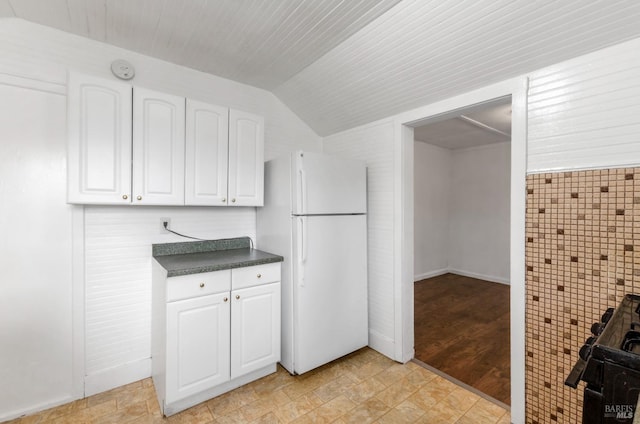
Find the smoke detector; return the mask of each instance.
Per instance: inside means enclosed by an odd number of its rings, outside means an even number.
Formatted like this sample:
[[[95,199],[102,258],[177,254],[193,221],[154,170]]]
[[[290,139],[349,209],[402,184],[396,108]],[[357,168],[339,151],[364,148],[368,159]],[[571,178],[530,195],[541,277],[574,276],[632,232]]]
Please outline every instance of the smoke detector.
[[[111,70],[114,75],[119,78],[124,80],[128,80],[132,79],[135,75],[135,70],[132,64],[124,60],[115,60],[111,65]]]

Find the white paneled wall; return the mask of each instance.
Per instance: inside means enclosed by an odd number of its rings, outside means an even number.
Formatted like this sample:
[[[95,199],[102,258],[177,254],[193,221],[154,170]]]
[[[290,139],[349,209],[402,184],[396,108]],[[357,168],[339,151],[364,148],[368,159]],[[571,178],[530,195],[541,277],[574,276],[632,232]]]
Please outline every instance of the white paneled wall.
[[[149,342],[150,326],[150,243],[162,240],[159,217],[170,217],[172,227],[186,233],[209,238],[255,235],[255,208],[205,208],[87,207],[79,229],[80,246],[84,243],[87,251],[73,252],[61,245],[62,239],[38,241],[38,248],[54,251],[60,261],[68,259],[68,267],[75,260],[81,263],[73,272],[81,280],[85,278],[85,306],[80,299],[69,311],[70,297],[64,302],[51,303],[49,313],[61,318],[68,317],[57,339],[39,340],[45,350],[68,349],[69,340],[85,339],[86,361],[82,356],[66,369],[49,367],[51,374],[41,376],[41,381],[60,372],[73,379],[74,387],[86,386],[86,393],[93,393],[148,376],[150,356]],[[265,155],[267,159],[297,149],[316,151],[321,150],[321,139],[271,93],[252,87],[17,19],[0,19],[0,76],[13,81],[18,87],[51,86],[57,88],[64,112],[64,92],[68,69],[113,79],[109,67],[114,59],[127,59],[138,71],[132,84],[254,113],[265,116]],[[34,148],[38,140],[25,140],[27,144],[35,143],[33,149],[27,146],[12,148],[4,159],[15,164],[25,156],[28,164],[55,163],[63,178],[53,174],[40,186],[26,186],[19,199],[11,200],[12,213],[21,216],[35,212],[28,200],[45,187],[50,194],[65,192],[64,133],[62,156],[57,145]],[[0,401],[0,419],[69,400],[83,394],[71,393],[61,383],[49,393],[43,393],[39,384],[31,384],[19,395],[26,401],[7,410]],[[49,198],[37,208],[44,229],[59,226],[57,211],[68,207],[63,197]],[[70,268],[49,269],[47,287],[70,286]],[[29,298],[36,289],[19,278],[12,282],[20,297]],[[49,323],[33,317],[25,319],[25,326],[36,332],[46,330]],[[10,232],[1,242],[13,247],[20,242],[20,233]],[[14,121],[30,127],[31,118],[26,108]],[[51,113],[43,112],[48,119],[65,115],[57,102]],[[70,317],[81,317],[85,314],[86,326],[81,321],[74,334]],[[28,368],[30,358],[23,356],[24,363],[14,364],[13,369]],[[33,178],[37,173],[25,167],[25,174]],[[65,132],[64,118],[56,124]],[[73,359],[71,351],[64,356],[70,363]],[[25,175],[15,175],[14,179],[25,179]]]
[[[591,168],[640,166],[640,92],[640,38],[617,45],[524,75],[529,78],[528,108],[527,169],[529,173]],[[393,154],[400,155],[400,126],[402,122],[410,122],[433,114],[433,109],[442,114],[441,104],[452,104],[454,109],[477,103],[479,94],[499,92],[498,96],[504,96],[503,87],[489,86],[481,90],[471,92],[379,121],[325,137],[325,150],[351,154],[362,157],[384,155],[388,174],[383,174],[393,192]],[[512,316],[515,327],[512,331],[513,350],[512,365],[515,369],[512,382],[513,388],[512,421],[519,424],[524,422],[524,352],[524,316],[521,309],[516,310],[513,305],[524,306],[523,280],[513,287]],[[402,285],[402,281],[393,281],[391,258],[400,254],[393,247],[391,234],[385,239],[374,237],[375,231],[370,227],[369,251],[384,251],[386,272],[370,278],[370,285],[379,284],[380,293],[393,294],[393,284]],[[393,325],[373,327],[393,318],[394,302],[379,302],[372,286],[370,303],[372,310],[371,324],[373,331],[389,330]],[[514,112],[514,127],[520,128],[521,96],[520,89],[514,85],[517,95]],[[511,275],[524,275],[523,250],[521,256],[511,258],[516,265]],[[516,188],[523,185],[524,171],[513,183]],[[393,210],[389,208],[387,223],[393,225]],[[524,229],[524,223],[512,222],[516,230]],[[392,203],[394,193],[386,193],[386,200]],[[519,152],[514,163],[520,168]],[[384,125],[395,120],[397,127]],[[521,248],[517,247],[511,253],[518,252]],[[479,99],[488,100],[496,96]],[[503,82],[508,85],[514,80]]]
[[[448,271],[449,265],[449,227],[452,163],[452,150],[420,142],[414,142],[414,281],[439,275]]]
[[[456,150],[452,152],[451,186],[448,254],[450,271],[459,274],[494,282],[510,284],[510,143],[496,143],[488,145]]]
[[[510,248],[509,244],[510,224],[510,143],[497,143],[469,148],[450,150],[416,141],[414,152],[414,277],[416,281],[449,272],[499,283],[509,283]]]
[[[65,99],[61,94],[16,86],[26,81],[8,80],[0,76],[0,267],[2,274],[0,285],[0,422],[28,411],[43,409],[58,403],[72,400],[74,394],[72,320],[72,253],[73,237],[72,215],[74,207],[65,204],[66,184],[65,158],[66,154]]]
[[[393,216],[394,204],[393,181],[393,121],[387,120],[325,138],[324,143],[324,152],[328,154],[362,160],[367,163],[368,187],[368,266],[369,308],[369,346],[393,357],[394,329],[394,307],[393,262],[394,258],[393,245]]]
[[[632,166],[640,164],[640,88],[640,38],[632,41],[615,46],[543,69],[531,74],[528,105],[528,172]]]
[[[105,375],[126,364],[132,372],[138,372],[143,375],[149,364],[151,324],[151,243],[189,241],[161,230],[161,218],[171,218],[171,228],[178,232],[200,238],[215,239],[249,235],[255,241],[255,210],[251,208],[143,207],[115,207],[85,207],[85,254],[86,340],[86,355],[87,393],[98,392],[108,385],[103,380],[112,381],[113,376]]]

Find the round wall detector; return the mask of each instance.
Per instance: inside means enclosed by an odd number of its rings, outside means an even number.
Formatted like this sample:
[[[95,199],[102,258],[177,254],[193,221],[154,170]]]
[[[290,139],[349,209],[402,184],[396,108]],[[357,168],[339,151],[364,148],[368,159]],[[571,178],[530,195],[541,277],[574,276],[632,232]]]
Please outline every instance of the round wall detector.
[[[129,80],[133,78],[135,74],[135,70],[132,64],[124,60],[115,60],[111,65],[111,70],[114,75],[119,78],[125,80]]]

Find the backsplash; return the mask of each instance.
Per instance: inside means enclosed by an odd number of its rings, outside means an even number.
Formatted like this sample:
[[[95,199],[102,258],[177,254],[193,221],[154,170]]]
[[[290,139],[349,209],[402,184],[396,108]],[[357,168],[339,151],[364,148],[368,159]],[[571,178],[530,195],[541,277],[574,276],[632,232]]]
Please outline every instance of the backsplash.
[[[578,357],[578,351],[590,333],[591,324],[599,320],[606,307],[616,307],[625,293],[640,293],[640,168],[626,168],[527,175],[526,249],[526,420],[528,424],[581,422],[583,382],[574,390],[564,385],[564,381]]]

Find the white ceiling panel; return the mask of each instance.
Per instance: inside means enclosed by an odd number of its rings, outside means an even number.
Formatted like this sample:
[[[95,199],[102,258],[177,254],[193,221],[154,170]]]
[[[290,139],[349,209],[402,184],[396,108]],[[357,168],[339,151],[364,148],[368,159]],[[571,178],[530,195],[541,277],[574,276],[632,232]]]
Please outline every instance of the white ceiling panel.
[[[509,100],[502,104],[496,104],[467,112],[462,112],[462,117],[479,123],[489,128],[495,129],[497,134],[501,132],[505,134],[510,138],[511,130],[511,117],[512,111],[510,98]]]
[[[9,0],[0,0],[0,18],[5,17],[15,17],[15,14],[9,2]]]
[[[640,36],[640,2],[629,0],[598,1],[568,0],[561,2],[550,0],[502,0],[463,2],[456,0],[404,0],[275,90],[276,94],[321,135],[326,135],[388,116],[553,64],[609,45]]]
[[[43,1],[21,0],[8,0],[14,12],[17,17],[29,16],[31,21],[38,22],[46,21],[48,26],[59,28],[69,27],[70,23],[66,0],[53,0]]]
[[[14,16],[272,91],[320,135],[327,135],[446,98],[640,36],[640,0],[479,0],[471,1],[447,0],[0,0],[0,16]]]
[[[5,9],[18,17],[80,35],[213,74],[270,90],[281,84],[306,67],[393,6],[400,0],[189,0],[0,0],[0,13]]]
[[[465,121],[458,118],[454,118],[447,120],[438,122],[414,129],[414,140],[453,150],[511,141],[509,137],[492,132],[484,130]]]
[[[469,108],[458,112],[458,116],[442,120],[435,119],[429,123],[414,128],[414,140],[423,142],[452,150],[510,141],[511,127],[511,107],[510,98],[500,102],[496,102],[486,106]]]

